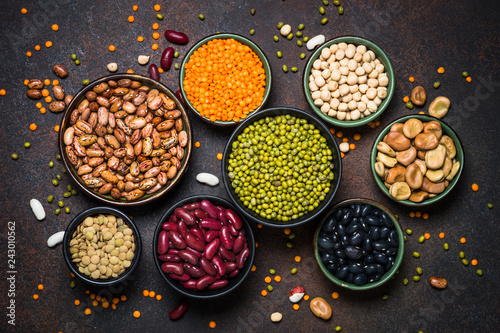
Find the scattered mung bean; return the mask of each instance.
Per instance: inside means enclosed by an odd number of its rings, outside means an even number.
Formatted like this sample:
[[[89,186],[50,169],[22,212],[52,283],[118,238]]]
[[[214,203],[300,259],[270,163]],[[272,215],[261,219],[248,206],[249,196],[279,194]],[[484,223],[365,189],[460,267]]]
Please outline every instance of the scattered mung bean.
[[[178,58],[179,57],[179,53],[180,52],[176,51],[174,53],[174,58]]]
[[[483,276],[483,271],[481,269],[477,269],[476,272],[477,275],[479,276]]]
[[[309,39],[306,35],[303,39],[303,42],[307,42]]]
[[[255,7],[254,9],[253,7],[250,12],[251,15],[255,15],[256,11]]]
[[[61,208],[64,207],[64,202],[62,201],[58,201],[59,208],[60,206]]]
[[[274,275],[276,273],[275,269],[270,269],[269,273],[270,271],[270,274]]]
[[[56,177],[56,179],[60,181],[61,179],[62,181],[62,176],[59,174],[57,174]]]
[[[468,72],[464,71],[463,73],[462,71],[462,76],[465,78],[469,76]]]
[[[253,29],[250,30],[250,35],[254,35],[255,34],[255,30]]]
[[[447,243],[445,243],[443,244],[444,250],[448,251],[449,249],[449,244]]]
[[[54,196],[53,195],[49,195],[47,199],[48,202],[51,203],[53,202],[54,198]]]
[[[156,16],[157,19],[159,20],[163,20],[164,16],[162,14],[158,13]]]
[[[57,179],[53,179],[52,182],[52,183],[54,186],[58,186],[59,184],[58,180]]]
[[[267,288],[268,291],[271,292],[273,291],[273,289],[272,285],[268,285]]]
[[[77,58],[76,54],[71,54],[71,59],[73,60],[77,60]]]
[[[82,84],[85,86],[89,84],[90,82],[90,80],[88,79],[86,79],[82,81]]]
[[[409,282],[407,278],[404,278],[403,280],[403,284],[406,286],[408,283]]]
[[[59,215],[61,211],[60,207],[59,209],[58,207],[55,211],[55,215]]]
[[[24,145],[25,148],[30,148],[31,146],[30,142],[25,142]]]
[[[296,72],[298,71],[298,68],[294,66],[294,67],[291,68],[291,71],[295,73]]]
[[[419,282],[420,280],[420,276],[416,275],[418,276],[413,276],[413,281],[415,282]]]
[[[469,264],[469,261],[467,259],[463,258],[462,260],[462,264],[466,266],[470,265]]]
[[[417,274],[422,275],[423,271],[422,268],[418,267],[416,269]]]
[[[493,204],[489,203],[488,202],[487,206],[490,210],[491,209],[493,208]]]
[[[338,9],[338,13],[339,15],[343,15],[344,11],[343,7],[341,6],[339,6]]]
[[[413,107],[413,103],[409,102],[408,101],[405,105],[408,109],[412,110],[414,106]]]
[[[406,229],[406,233],[409,235],[413,234],[412,233],[412,230],[410,229]]]
[[[420,253],[418,252],[413,252],[412,256],[413,254],[413,257],[418,258],[420,257]]]
[[[421,235],[423,236],[420,236],[418,240],[420,242],[418,243],[423,243],[425,240],[425,236]]]
[[[53,168],[54,164],[53,160],[52,162],[51,160],[48,165],[49,165],[50,168]]]
[[[437,81],[435,83],[434,81],[433,87],[436,89],[440,87],[440,83],[441,82]]]
[[[284,23],[283,22],[279,22],[277,25],[277,28],[280,29],[284,26]]]
[[[279,39],[277,35],[276,34],[273,38],[274,41],[277,42],[279,41]]]
[[[287,65],[283,65],[282,68],[283,72],[287,73],[288,72],[288,68]]]
[[[328,22],[328,18],[324,17],[321,21],[321,24],[324,25]]]
[[[18,158],[18,154],[14,153],[13,154],[12,152],[11,157],[13,160],[17,160]]]
[[[459,254],[460,259],[466,258],[465,257],[465,253],[462,251],[460,251]]]
[[[79,59],[78,59],[74,61],[75,65],[79,66],[81,62]]]
[[[282,52],[281,51],[277,51],[277,56],[278,58],[282,58]]]
[[[293,33],[289,33],[286,38],[289,40],[292,40],[294,36],[294,34]]]
[[[299,24],[298,29],[300,31],[304,29],[305,27],[305,25],[303,24]]]
[[[319,8],[319,12],[322,16],[323,15],[325,14],[325,10],[324,7],[320,6]]]
[[[296,37],[300,38],[301,37],[302,37],[303,34],[302,31],[298,31],[295,33]]]
[[[297,40],[297,44],[300,48],[301,47],[303,46],[303,42],[301,40]]]
[[[300,59],[303,59],[307,56],[306,55],[305,53],[301,53],[300,55]]]
[[[71,192],[65,192],[63,195],[64,198],[67,198],[71,196]]]
[[[291,269],[290,273],[293,275],[295,275],[297,272],[297,267],[296,269],[295,267]]]

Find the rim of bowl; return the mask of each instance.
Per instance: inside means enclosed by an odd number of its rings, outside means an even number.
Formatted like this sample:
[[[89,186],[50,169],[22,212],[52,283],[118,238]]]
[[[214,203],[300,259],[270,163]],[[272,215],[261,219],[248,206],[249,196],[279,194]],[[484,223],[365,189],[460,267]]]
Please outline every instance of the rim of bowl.
[[[145,204],[154,201],[168,192],[177,185],[188,168],[192,152],[193,136],[191,124],[185,107],[173,91],[160,82],[152,79],[148,77],[136,74],[118,73],[104,76],[91,82],[86,86],[79,90],[70,103],[64,112],[60,125],[60,130],[58,136],[58,146],[63,163],[71,178],[76,185],[87,195],[103,203],[121,207],[126,206],[136,206]],[[184,161],[175,178],[168,183],[158,191],[151,194],[146,194],[136,201],[117,200],[108,195],[102,195],[88,188],[77,174],[68,159],[65,152],[64,133],[69,124],[71,112],[83,99],[86,93],[91,90],[95,85],[105,81],[122,79],[125,78],[140,82],[150,87],[164,89],[164,91],[169,93],[169,98],[174,99],[177,107],[181,112],[185,129],[188,134],[188,143],[185,148]]]
[[[384,205],[372,199],[364,198],[350,198],[352,199],[347,199],[340,202],[330,209],[316,229],[313,242],[314,251],[316,260],[320,268],[324,274],[329,280],[342,287],[353,290],[360,291],[376,288],[384,284],[391,279],[399,268],[403,260],[404,252],[404,235],[399,221],[393,213]],[[398,234],[398,241],[399,245],[398,252],[394,263],[390,270],[384,274],[379,281],[370,283],[360,286],[340,280],[327,270],[320,257],[317,242],[318,235],[326,219],[336,210],[355,203],[369,204],[383,211],[389,215],[395,226],[395,228]]]
[[[287,228],[294,227],[309,222],[322,214],[328,207],[331,203],[340,185],[342,173],[342,163],[338,146],[332,134],[326,126],[312,115],[304,111],[289,107],[272,107],[264,110],[245,119],[242,124],[235,129],[225,146],[223,158],[221,166],[222,168],[222,177],[226,191],[234,204],[244,216],[250,220],[270,227]],[[286,222],[270,220],[261,217],[243,205],[239,197],[235,194],[228,178],[228,174],[227,169],[230,151],[232,150],[232,143],[237,136],[250,124],[262,118],[269,116],[285,115],[288,114],[305,119],[310,123],[314,124],[316,128],[320,130],[321,135],[332,142],[333,146],[329,143],[329,147],[332,151],[335,168],[336,177],[331,184],[330,191],[328,195],[316,209],[294,220]]]
[[[350,128],[356,127],[367,124],[379,117],[388,107],[392,99],[395,89],[395,75],[393,67],[389,57],[387,55],[379,46],[370,40],[356,36],[348,35],[333,38],[318,46],[316,50],[310,55],[303,72],[303,79],[302,84],[304,94],[308,103],[312,109],[320,118],[329,123],[336,126]],[[322,49],[336,43],[340,43],[342,42],[351,43],[357,46],[361,44],[365,45],[368,49],[373,51],[384,66],[389,79],[389,83],[387,89],[387,96],[382,102],[375,113],[357,120],[340,120],[323,114],[319,108],[315,105],[308,87],[309,74],[311,70],[313,63],[319,56]]]
[[[72,273],[86,283],[93,286],[100,287],[104,287],[114,285],[128,279],[128,278],[136,268],[139,263],[142,251],[142,243],[140,234],[138,228],[128,216],[122,212],[114,208],[108,207],[95,207],[84,210],[72,219],[72,220],[67,227],[64,236],[62,244],[63,257],[64,257],[66,264]],[[75,265],[71,262],[69,250],[69,243],[71,239],[71,235],[74,231],[74,230],[86,217],[101,214],[106,214],[106,213],[114,215],[123,219],[127,226],[133,230],[135,238],[136,250],[132,265],[122,274],[116,278],[108,280],[95,280],[87,277],[79,272]]]
[[[232,203],[225,199],[212,195],[200,194],[202,195],[194,195],[181,200],[170,207],[162,216],[154,231],[152,250],[156,267],[158,271],[165,281],[173,288],[180,293],[186,296],[199,299],[210,299],[225,295],[235,290],[241,285],[248,275],[254,262],[255,254],[255,239],[252,228],[244,216],[239,215],[243,223],[243,228],[245,228],[245,236],[247,239],[247,245],[250,250],[249,257],[246,259],[244,268],[240,272],[237,277],[230,279],[228,285],[223,288],[215,290],[208,290],[201,292],[184,288],[180,282],[169,277],[162,271],[161,266],[162,264],[158,257],[157,250],[159,233],[161,232],[163,223],[167,222],[175,209],[189,203],[196,202],[203,200],[208,200],[218,205],[222,205],[233,210],[238,213],[240,213]]]
[[[420,207],[432,204],[442,199],[454,188],[462,173],[465,159],[463,147],[459,137],[451,127],[440,119],[427,115],[419,115],[409,115],[398,118],[385,127],[377,137],[373,144],[370,156],[370,165],[374,179],[379,188],[382,190],[384,194],[394,201],[409,206],[416,207]],[[436,121],[440,123],[443,130],[443,134],[450,136],[453,140],[456,147],[456,158],[461,164],[460,169],[448,186],[443,192],[432,198],[429,198],[420,203],[416,203],[409,200],[397,200],[390,195],[389,191],[375,171],[374,164],[376,160],[377,151],[376,146],[390,130],[391,126],[395,124],[404,122],[411,118],[417,118],[426,121]]]
[[[187,97],[183,87],[183,82],[185,75],[185,65],[189,60],[194,51],[211,40],[216,39],[223,39],[232,38],[248,46],[258,55],[262,62],[266,75],[266,86],[262,103],[254,110],[249,113],[247,117],[261,110],[265,105],[270,95],[272,83],[272,69],[268,59],[264,52],[256,43],[241,35],[233,33],[220,33],[218,34],[213,34],[205,37],[194,44],[188,51],[181,64],[181,67],[179,75],[179,88],[183,98],[187,106],[195,115],[206,123],[218,126],[234,126],[243,122],[245,118],[241,118],[239,122],[218,120],[214,122],[203,116],[197,111]]]

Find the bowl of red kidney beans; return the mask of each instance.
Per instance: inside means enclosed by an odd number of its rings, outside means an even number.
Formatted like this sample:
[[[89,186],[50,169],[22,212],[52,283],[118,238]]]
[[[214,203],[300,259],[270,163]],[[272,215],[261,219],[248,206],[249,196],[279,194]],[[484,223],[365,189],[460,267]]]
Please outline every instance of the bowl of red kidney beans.
[[[171,287],[186,296],[197,298],[213,298],[227,294],[237,288],[243,281],[250,271],[253,264],[255,252],[255,240],[251,227],[247,221],[229,201],[215,196],[205,195],[197,195],[182,200],[170,208],[163,216],[156,227],[153,244],[154,260],[159,272]]]

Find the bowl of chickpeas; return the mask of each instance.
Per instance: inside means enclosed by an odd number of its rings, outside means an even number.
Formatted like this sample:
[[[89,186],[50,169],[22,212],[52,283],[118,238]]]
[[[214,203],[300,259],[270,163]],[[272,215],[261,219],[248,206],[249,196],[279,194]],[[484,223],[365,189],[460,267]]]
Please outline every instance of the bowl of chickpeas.
[[[192,46],[186,55],[182,63],[179,78],[179,83],[181,94],[189,109],[197,116],[204,121],[219,126],[234,126],[251,114],[261,110],[264,106],[270,94],[272,77],[271,67],[263,50],[255,43],[240,35],[228,33],[220,33],[205,37]]]
[[[319,46],[311,55],[305,67],[303,78],[303,88],[306,99],[313,110],[319,117],[330,124],[341,127],[357,127],[368,123],[376,119],[386,110],[393,96],[395,88],[395,75],[390,59],[378,45],[366,39],[353,36],[345,36],[332,39]]]

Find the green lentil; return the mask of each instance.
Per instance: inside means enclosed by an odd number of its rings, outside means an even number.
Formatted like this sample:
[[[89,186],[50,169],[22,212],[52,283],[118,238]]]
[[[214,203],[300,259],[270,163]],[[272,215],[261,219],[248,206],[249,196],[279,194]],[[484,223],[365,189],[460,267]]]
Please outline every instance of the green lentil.
[[[11,157],[13,160],[17,160],[19,156],[17,155],[19,154],[13,153],[12,152]]]
[[[388,295],[383,295],[382,300],[386,300],[390,297]]]
[[[307,42],[309,38],[306,36],[303,38],[303,42]]]
[[[422,268],[418,267],[416,269],[417,274],[422,275],[423,271]]]
[[[300,31],[304,29],[305,27],[305,25],[303,24],[299,24],[298,29]]]
[[[49,161],[49,164],[48,164],[50,168],[53,168],[54,166],[54,162],[53,161]]]
[[[418,276],[413,276],[413,281],[415,282],[419,282],[420,280],[420,276],[416,275]]]
[[[297,272],[297,267],[296,269],[295,267],[291,269],[290,273],[293,275],[295,275]]]
[[[412,233],[412,230],[410,229],[406,229],[406,233],[409,235],[413,234]]]
[[[307,56],[306,55],[305,53],[301,53],[300,55],[300,59],[303,59]]]
[[[70,283],[70,288],[75,288],[76,284],[77,283],[73,280],[71,280]]]
[[[277,274],[276,273],[275,269],[270,269],[269,271],[271,275]]]
[[[199,14],[198,17],[200,20],[204,20],[205,18],[206,17],[202,14]]]
[[[253,29],[250,30],[250,35],[254,35],[255,34],[255,30]]]
[[[61,211],[60,207],[59,209],[58,207],[55,211],[55,215],[59,215]]]
[[[277,42],[279,41],[279,39],[277,35],[276,34],[273,38],[274,41]]]
[[[343,7],[341,6],[339,6],[338,9],[338,13],[339,15],[343,15],[344,11]]]
[[[301,40],[297,40],[297,44],[300,48],[301,47],[303,46],[303,42]]]
[[[443,246],[444,250],[448,251],[449,249],[449,244],[448,243],[444,243]]]
[[[324,25],[328,22],[328,18],[324,17],[321,21],[321,24]]]
[[[340,6],[340,0],[334,0],[333,4],[336,6]]]
[[[413,252],[412,256],[413,254],[413,257],[418,258],[420,257],[420,253],[418,252]]]
[[[287,65],[283,65],[282,68],[283,72],[287,73],[288,72],[288,68]]]
[[[250,12],[251,15],[255,15],[256,11],[255,7],[254,9],[253,7]]]
[[[294,233],[290,233],[288,236],[288,237],[289,240],[293,240],[295,238],[295,234]]]
[[[295,73],[296,72],[298,71],[298,68],[294,66],[294,67],[291,68],[291,71]]]
[[[326,0],[323,0],[323,5],[328,6],[329,4],[330,3]]]
[[[277,51],[277,56],[278,58],[282,58],[282,52],[281,51]]]
[[[342,326],[336,326],[335,329],[336,332],[340,332],[342,328],[340,327]]]
[[[280,29],[284,26],[284,23],[283,22],[279,22],[277,25],[277,28]]]
[[[164,16],[162,14],[158,13],[156,16],[157,19],[159,20],[163,20]],[[201,17],[200,18],[201,20]]]
[[[324,7],[320,6],[319,8],[319,12],[322,16],[323,15],[325,14],[325,10]]]
[[[459,254],[460,259],[466,258],[465,257],[465,253],[462,251],[460,251]]]
[[[49,195],[47,199],[48,202],[51,203],[53,202],[54,198],[54,196],[53,195]]]
[[[180,52],[176,51],[174,53],[174,58],[178,58],[179,57],[179,53]]]
[[[293,246],[294,245],[290,242],[287,242],[286,245],[288,248],[292,248]]]
[[[52,182],[52,183],[54,186],[58,186],[59,184],[58,180],[57,179],[53,179]]]
[[[56,177],[56,179],[60,181],[61,179],[62,181],[62,176],[59,174],[57,174]]]
[[[297,35],[295,36],[299,38],[302,37],[303,34],[302,31],[297,31],[295,35]]]
[[[85,86],[89,84],[90,82],[90,80],[88,79],[86,79],[82,81],[82,84]]]
[[[175,63],[177,64],[174,64],[174,66],[175,70],[179,70],[180,66],[179,68],[179,64]]]
[[[477,275],[479,276],[483,276],[483,271],[481,269],[477,269],[476,272]]]
[[[56,154],[56,158],[57,160],[61,160],[61,155],[60,154]]]
[[[425,235],[424,237],[423,235],[418,238],[419,243],[423,243],[425,240]]]
[[[289,40],[292,40],[294,36],[294,34],[293,33],[289,33],[286,38]]]
[[[72,60],[76,60],[77,58],[76,54],[71,54],[71,58]]]
[[[440,87],[440,83],[441,82],[437,81],[435,83],[434,81],[433,87],[436,89]]]
[[[404,105],[409,109],[412,110],[414,106],[413,106],[412,102],[408,102]]]
[[[31,143],[29,142],[25,142],[24,145],[25,148],[30,148],[31,147]]]
[[[75,196],[79,193],[75,190],[77,189],[73,189],[72,191],[71,189],[71,193],[74,197]]]
[[[490,210],[491,209],[493,208],[493,204],[489,203],[488,202],[487,206]]]
[[[466,266],[470,265],[469,264],[469,261],[468,260],[464,258],[463,260],[462,258],[462,264]]]
[[[79,59],[78,59],[74,61],[75,65],[79,66],[81,62]]]
[[[407,278],[404,278],[403,280],[403,284],[406,286],[408,283],[409,282]]]
[[[67,198],[71,196],[71,192],[66,192],[63,194],[64,198]]]
[[[61,208],[64,207],[64,202],[62,201],[58,201],[59,208],[60,206]]]
[[[271,292],[273,291],[273,289],[272,285],[268,285],[267,288],[268,291]]]
[[[469,76],[468,72],[464,71],[463,73],[462,71],[462,76],[465,78]]]

